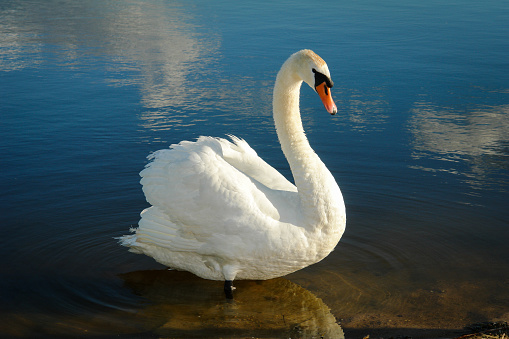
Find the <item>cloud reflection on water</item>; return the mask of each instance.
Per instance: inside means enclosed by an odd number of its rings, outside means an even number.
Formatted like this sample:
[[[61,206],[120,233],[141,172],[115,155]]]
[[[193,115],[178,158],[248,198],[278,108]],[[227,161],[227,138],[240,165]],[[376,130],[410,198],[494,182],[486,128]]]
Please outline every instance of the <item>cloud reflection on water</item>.
[[[445,172],[466,177],[466,181],[473,187],[483,185],[486,177],[494,175],[504,167],[507,162],[503,160],[508,156],[507,151],[509,136],[509,105],[505,105],[490,107],[480,107],[464,112],[445,107],[439,107],[427,102],[418,102],[411,111],[412,115],[409,121],[409,130],[413,139],[413,148],[412,157],[417,161],[427,158],[441,161],[433,167],[426,165],[412,167],[431,172]],[[461,167],[467,164],[467,170]]]
[[[343,89],[342,95],[346,94],[348,99],[339,105],[344,107],[340,108],[345,110],[353,130],[360,132],[370,132],[376,130],[383,130],[385,124],[386,124],[389,117],[388,113],[389,109],[389,103],[386,101],[381,93],[377,93],[377,89],[373,89],[369,93],[356,91],[349,89]]]
[[[215,68],[210,65],[215,59],[221,43],[220,36],[210,29],[199,26],[201,19],[178,3],[133,1],[127,2],[106,1],[100,4],[92,2],[59,1],[37,2],[32,5],[13,1],[5,4],[0,15],[0,71],[14,71],[47,63],[48,54],[53,56],[60,67],[76,70],[78,76],[81,71],[89,72],[106,71],[106,79],[100,79],[114,86],[136,86],[140,88],[141,102],[145,109],[140,116],[142,127],[159,129],[181,124],[188,126],[193,124],[179,108],[196,109],[214,93],[219,92],[206,85],[194,86],[193,79],[198,73],[201,78],[217,78]]]

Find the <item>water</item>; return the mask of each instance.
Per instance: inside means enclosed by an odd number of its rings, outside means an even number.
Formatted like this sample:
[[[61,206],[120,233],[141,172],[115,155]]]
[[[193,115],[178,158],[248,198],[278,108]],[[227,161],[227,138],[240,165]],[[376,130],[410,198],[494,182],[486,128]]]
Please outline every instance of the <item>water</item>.
[[[105,1],[7,1],[0,3],[0,145],[2,201],[1,225],[0,334],[6,337],[104,336],[119,335],[128,337],[251,336],[283,337],[328,334],[335,338],[341,329],[330,317],[336,317],[348,338],[375,332],[395,335],[413,330],[413,336],[431,336],[460,329],[468,323],[509,317],[509,253],[508,249],[509,135],[509,5],[502,1],[383,1],[341,1],[331,4],[299,2]],[[310,47],[327,61],[335,84],[333,94],[340,113],[330,118],[311,89],[302,88],[301,102],[304,124],[311,144],[334,175],[343,191],[348,213],[347,231],[336,250],[322,262],[286,277],[266,282],[239,282],[239,296],[234,304],[225,303],[219,283],[202,280],[186,273],[169,272],[149,258],[129,253],[113,239],[137,224],[140,211],[147,206],[137,177],[150,152],[202,135],[223,136],[230,133],[246,139],[264,159],[290,178],[291,174],[278,145],[271,117],[271,92],[276,72],[291,52]]]

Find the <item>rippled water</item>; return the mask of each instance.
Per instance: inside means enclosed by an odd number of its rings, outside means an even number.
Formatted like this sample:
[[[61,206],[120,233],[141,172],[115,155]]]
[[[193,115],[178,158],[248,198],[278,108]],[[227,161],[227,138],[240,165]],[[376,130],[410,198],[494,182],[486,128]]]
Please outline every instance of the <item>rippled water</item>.
[[[509,4],[501,1],[406,1],[342,1],[321,5],[304,2],[152,1],[6,1],[0,3],[0,146],[2,199],[1,204],[0,337],[123,335],[127,337],[241,337],[340,336],[343,327],[347,338],[366,335],[376,330],[393,335],[412,330],[425,337],[461,328],[471,322],[509,318],[508,192],[509,188],[509,41]],[[304,122],[311,144],[334,175],[343,191],[348,213],[347,231],[336,250],[322,262],[286,277],[265,282],[239,282],[238,300],[228,304],[221,295],[221,283],[203,280],[186,273],[167,271],[149,258],[129,253],[113,239],[137,224],[140,211],[147,206],[137,176],[150,152],[202,135],[223,136],[230,133],[246,139],[264,159],[290,178],[291,174],[278,145],[271,117],[271,91],[277,70],[292,52],[310,47],[327,61],[335,84],[333,94],[340,113],[330,118],[313,92],[303,87],[301,101]]]

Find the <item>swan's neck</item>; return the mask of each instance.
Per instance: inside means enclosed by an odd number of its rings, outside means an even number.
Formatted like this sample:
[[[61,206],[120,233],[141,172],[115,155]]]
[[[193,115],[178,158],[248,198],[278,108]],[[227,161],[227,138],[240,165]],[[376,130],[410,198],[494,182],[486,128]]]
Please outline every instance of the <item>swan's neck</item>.
[[[332,175],[310,146],[303,129],[299,107],[300,88],[302,81],[292,68],[292,63],[287,61],[283,66],[277,76],[273,97],[273,113],[278,137],[283,151],[290,165],[300,200],[303,223],[305,227],[324,232],[343,233],[343,229],[338,230],[338,225],[344,225],[344,205],[341,193]]]

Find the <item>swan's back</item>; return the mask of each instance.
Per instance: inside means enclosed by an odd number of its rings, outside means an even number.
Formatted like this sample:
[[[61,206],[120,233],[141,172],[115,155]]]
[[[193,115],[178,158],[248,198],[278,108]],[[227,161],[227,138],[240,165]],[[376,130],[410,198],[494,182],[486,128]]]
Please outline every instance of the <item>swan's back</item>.
[[[141,173],[143,189],[148,202],[166,212],[173,220],[189,227],[197,227],[206,220],[213,224],[223,224],[225,214],[230,219],[244,219],[246,210],[252,212],[257,210],[277,220],[277,212],[258,187],[263,186],[267,189],[284,189],[295,192],[296,188],[274,169],[258,157],[256,153],[245,141],[235,138],[235,144],[224,139],[208,137],[201,137],[195,142],[184,141],[176,145],[172,145],[170,149],[157,151],[148,157],[151,161]],[[204,229],[199,232],[218,234],[220,225],[213,229]]]

